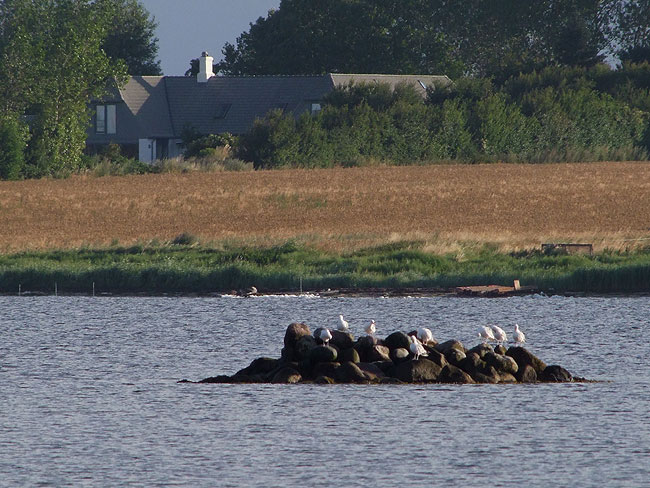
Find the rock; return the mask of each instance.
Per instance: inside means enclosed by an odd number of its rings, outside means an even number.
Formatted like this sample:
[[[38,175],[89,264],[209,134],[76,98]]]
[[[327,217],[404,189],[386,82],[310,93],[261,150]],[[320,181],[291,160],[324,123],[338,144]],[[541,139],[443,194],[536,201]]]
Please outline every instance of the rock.
[[[516,377],[512,374],[510,373],[500,373],[499,376],[499,383],[516,383],[517,381]]]
[[[337,351],[334,347],[330,346],[321,345],[311,349],[309,355],[309,359],[312,364],[315,364],[321,362],[331,362],[336,361],[338,355]]]
[[[336,381],[343,383],[364,383],[368,381],[368,376],[361,370],[357,364],[350,362],[341,363],[341,365],[336,371]]]
[[[420,358],[422,359],[406,361],[396,365],[389,370],[389,375],[404,382],[411,383],[436,382],[442,369],[440,366],[429,360],[424,358]]]
[[[359,368],[370,381],[377,381],[382,378],[386,376],[384,372],[380,366],[379,367],[379,363],[362,363],[356,364]]]
[[[494,352],[494,351],[491,345],[486,343],[482,343],[470,349],[467,353],[467,354],[472,353],[477,353],[481,359],[484,355],[489,352]]]
[[[234,374],[237,376],[243,376],[264,375],[268,373],[277,367],[279,361],[276,359],[262,357],[256,359],[252,361],[250,365]]]
[[[359,354],[356,349],[352,348],[343,350],[338,356],[338,358],[342,363],[347,361],[355,363],[360,363],[360,358]]]
[[[546,364],[541,360],[524,348],[519,346],[513,346],[506,351],[506,355],[512,357],[517,363],[519,368],[529,365],[533,367],[538,377],[539,377],[541,372],[546,368]]]
[[[224,384],[231,383],[231,377],[227,375],[217,375],[219,376],[205,378],[197,382],[200,383],[213,383]]]
[[[294,361],[295,357],[295,351],[293,347],[288,347],[286,346],[281,349],[281,360],[285,362],[289,362]]]
[[[516,374],[518,370],[518,365],[512,357],[499,354],[495,352],[489,352],[484,355],[483,360],[489,365],[494,367],[499,374],[503,373]]]
[[[294,347],[293,356],[293,360],[302,360],[309,357],[309,353],[313,348],[317,347],[316,340],[313,336],[309,335],[304,335],[298,339]]]
[[[403,348],[399,348],[391,350],[390,355],[390,359],[396,364],[409,360],[410,356],[410,350]]]
[[[287,328],[284,338],[284,346],[294,349],[294,347],[299,338],[305,335],[311,335],[311,331],[307,325],[303,323],[291,323]]]
[[[342,350],[353,348],[354,344],[354,339],[351,333],[337,330],[336,329],[330,331],[332,335],[332,339],[330,340],[330,344],[335,346]]]
[[[394,363],[391,361],[379,361],[372,363],[372,364],[376,366],[382,371],[384,375],[387,375],[389,370],[394,367]]]
[[[435,363],[441,367],[441,368],[448,364],[448,362],[443,354],[439,352],[432,347],[428,346],[424,346],[428,354],[425,358]]]
[[[573,378],[571,374],[567,370],[562,367],[558,365],[548,365],[538,376],[538,380],[545,382],[571,382]]]
[[[334,379],[330,377],[321,375],[317,377],[316,377],[314,381],[315,384],[334,384],[336,383]]]
[[[371,349],[367,350],[364,356],[365,358],[365,362],[386,361],[390,361],[390,350],[387,346],[375,345]]]
[[[403,348],[408,350],[411,343],[408,335],[400,331],[398,331],[391,334],[384,339],[384,345],[388,347],[392,351],[399,348]]]
[[[379,384],[385,385],[383,384],[400,385],[405,384],[404,382],[396,378],[395,378],[388,376],[384,377],[379,380]]]
[[[336,371],[341,365],[337,362],[322,362],[314,365],[312,369],[312,373],[313,377],[326,376],[332,378],[336,378],[337,374]]]
[[[498,383],[500,378],[495,377],[484,374],[477,371],[472,374],[471,375],[472,379],[477,383],[482,384],[494,384]]]
[[[284,367],[277,372],[273,377],[271,381],[273,383],[291,383],[291,384],[300,382],[303,379],[299,372],[294,369],[290,367]]]
[[[476,352],[468,352],[467,356],[456,365],[472,376],[473,375],[478,372],[478,373],[482,373],[487,365]]]
[[[461,369],[451,364],[447,364],[441,371],[438,377],[438,381],[445,383],[450,383],[471,384],[475,383],[475,382],[470,375]]]
[[[495,347],[494,346],[494,351],[496,354],[505,355],[506,351],[507,351],[505,347],[501,344],[500,344]]]
[[[464,352],[459,350],[455,348],[450,348],[443,353],[448,363],[458,366],[460,361],[461,361],[467,356]]]
[[[374,337],[366,335],[367,336],[361,336],[356,342],[354,346],[358,351],[360,351],[371,348],[378,343],[377,339]]]
[[[448,351],[452,349],[462,352],[464,354],[466,350],[462,343],[456,340],[450,340],[440,343],[435,346],[435,349],[446,356]]]
[[[534,368],[530,365],[526,364],[523,368],[519,368],[515,376],[518,382],[525,383],[533,383],[537,382],[537,374]]]

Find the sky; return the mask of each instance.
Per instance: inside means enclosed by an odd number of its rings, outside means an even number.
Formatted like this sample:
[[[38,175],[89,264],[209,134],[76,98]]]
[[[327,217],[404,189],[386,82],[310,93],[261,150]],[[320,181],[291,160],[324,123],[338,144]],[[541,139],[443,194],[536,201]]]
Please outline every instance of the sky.
[[[249,30],[249,24],[254,22],[260,17],[266,17],[268,10],[278,8],[281,0],[139,0],[155,19],[158,24],[157,33],[159,49],[158,55],[164,75],[183,75],[190,65],[190,60],[199,57],[205,50],[218,61],[222,58],[221,49],[227,41],[233,43],[241,33]]]

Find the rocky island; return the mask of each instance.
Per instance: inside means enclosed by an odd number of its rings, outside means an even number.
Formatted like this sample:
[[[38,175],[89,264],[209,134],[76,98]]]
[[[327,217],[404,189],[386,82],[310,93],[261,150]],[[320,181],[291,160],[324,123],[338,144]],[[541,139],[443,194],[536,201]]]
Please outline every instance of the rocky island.
[[[250,365],[231,376],[223,375],[205,378],[198,383],[308,383],[325,384],[348,383],[366,384],[445,383],[471,384],[480,383],[523,383],[587,381],[583,378],[575,377],[560,365],[547,365],[524,347],[514,346],[507,348],[501,344],[494,346],[484,341],[469,349],[456,339],[439,343],[431,339],[422,344],[416,339],[417,331],[406,333],[401,331],[393,332],[382,340],[370,334],[355,339],[348,331],[317,329],[312,333],[308,325],[301,323],[293,323],[288,326],[284,338],[284,345],[279,359],[263,357],[253,360]],[[414,344],[423,347],[419,350]]]

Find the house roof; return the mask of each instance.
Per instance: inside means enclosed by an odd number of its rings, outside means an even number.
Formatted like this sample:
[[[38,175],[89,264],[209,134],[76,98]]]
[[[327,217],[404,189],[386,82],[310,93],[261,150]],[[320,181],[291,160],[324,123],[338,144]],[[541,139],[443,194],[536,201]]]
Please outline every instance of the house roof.
[[[204,83],[197,82],[196,77],[176,76],[131,76],[126,85],[110,97],[119,96],[133,116],[139,137],[162,138],[178,138],[185,127],[190,126],[204,134],[213,134],[227,132],[237,134],[249,131],[257,117],[262,117],[272,108],[279,108],[297,115],[310,110],[312,102],[318,102],[336,87],[342,87],[353,83],[387,83],[394,87],[400,83],[406,83],[415,87],[418,92],[424,96],[428,87],[446,85],[452,82],[445,76],[417,75],[348,74],[326,74],[313,76],[214,76]]]

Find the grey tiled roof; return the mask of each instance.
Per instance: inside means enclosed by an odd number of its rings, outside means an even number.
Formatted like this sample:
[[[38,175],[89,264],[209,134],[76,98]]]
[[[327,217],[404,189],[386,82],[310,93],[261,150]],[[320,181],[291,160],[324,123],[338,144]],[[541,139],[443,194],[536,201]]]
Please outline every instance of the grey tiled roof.
[[[122,98],[138,123],[138,133],[151,137],[169,138],[175,136],[171,121],[164,76],[132,76],[125,87],[120,90]]]
[[[337,74],[328,74],[313,76],[214,76],[205,83],[197,82],[196,77],[174,76],[132,76],[124,87],[118,91],[132,117],[129,126],[133,138],[178,138],[185,127],[190,126],[204,134],[213,134],[227,132],[238,134],[248,131],[256,118],[262,117],[272,108],[282,108],[297,115],[310,110],[310,103],[321,101],[325,95],[334,89],[351,83],[387,83],[393,86],[404,82],[412,85],[423,95],[431,84],[444,85],[452,82],[445,76],[414,75]]]
[[[190,125],[202,133],[216,133],[229,132],[237,134],[248,131],[257,117],[262,117],[273,108],[283,108],[288,112],[301,113],[309,109],[310,102],[321,100],[324,94],[332,90],[332,80],[326,75],[320,76],[281,76],[235,77],[216,76],[203,83],[198,83],[194,77],[166,77],[167,92],[174,131],[178,135],[186,125]]]

